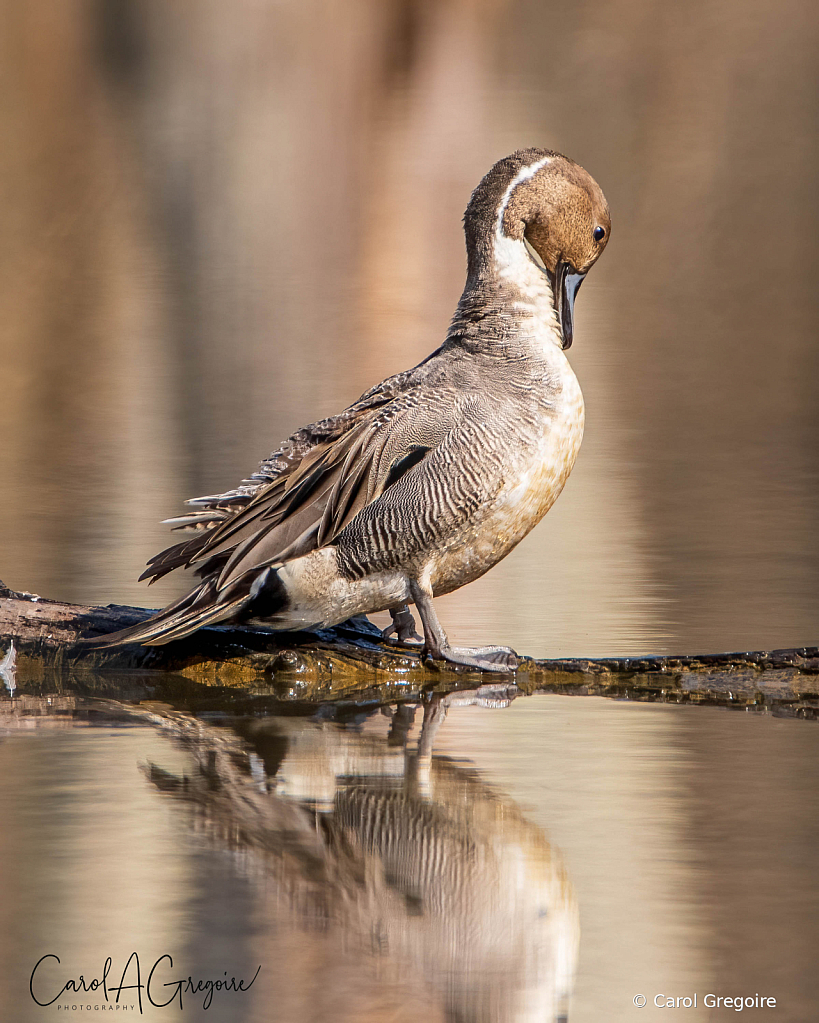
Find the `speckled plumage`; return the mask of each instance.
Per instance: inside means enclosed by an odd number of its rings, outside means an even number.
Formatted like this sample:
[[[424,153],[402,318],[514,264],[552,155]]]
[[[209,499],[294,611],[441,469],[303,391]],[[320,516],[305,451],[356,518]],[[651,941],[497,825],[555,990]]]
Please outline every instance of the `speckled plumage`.
[[[327,626],[355,615],[415,603],[424,622],[427,651],[478,668],[491,665],[473,652],[453,652],[432,611],[431,598],[475,580],[505,556],[537,524],[559,495],[574,463],[582,439],[584,412],[581,391],[563,350],[571,341],[573,293],[609,238],[608,210],[600,189],[582,168],[550,150],[523,150],[497,163],[474,192],[465,217],[468,260],[468,280],[444,344],[422,363],[375,386],[341,414],[298,430],[234,491],[190,501],[192,512],[170,522],[178,529],[195,529],[193,537],[153,558],[144,576],[156,578],[177,567],[193,567],[203,580],[191,593],[144,624],[110,638],[111,642],[165,643],[215,621],[261,619],[275,629]]]

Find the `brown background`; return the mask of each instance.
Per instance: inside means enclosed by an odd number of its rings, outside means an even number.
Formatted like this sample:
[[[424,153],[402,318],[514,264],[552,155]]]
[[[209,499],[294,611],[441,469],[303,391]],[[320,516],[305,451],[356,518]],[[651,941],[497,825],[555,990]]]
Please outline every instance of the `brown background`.
[[[144,561],[167,541],[159,519],[176,513],[183,498],[232,486],[295,427],[340,408],[381,377],[416,362],[440,342],[462,285],[464,261],[460,218],[471,189],[494,160],[523,145],[545,145],[568,153],[596,175],[611,204],[614,239],[580,295],[573,361],[588,401],[587,437],[573,478],[546,522],[502,565],[478,583],[442,601],[441,616],[456,640],[504,640],[533,653],[603,653],[760,647],[816,642],[819,601],[817,407],[817,62],[819,26],[814,5],[798,0],[543,2],[536,0],[292,0],[63,2],[2,0],[0,108],[0,578],[10,585],[68,599],[159,604],[178,591],[172,580],[148,593],[134,581]]]

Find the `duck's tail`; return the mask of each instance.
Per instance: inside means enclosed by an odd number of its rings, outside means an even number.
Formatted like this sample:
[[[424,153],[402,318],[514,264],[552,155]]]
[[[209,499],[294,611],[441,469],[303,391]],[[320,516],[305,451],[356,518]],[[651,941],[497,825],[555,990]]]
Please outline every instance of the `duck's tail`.
[[[254,615],[266,617],[285,609],[288,601],[285,590],[274,567],[270,566],[238,581],[225,590],[218,590],[215,578],[206,579],[186,595],[143,622],[107,635],[82,641],[95,648],[106,648],[135,643],[147,646],[159,646],[186,637],[200,628],[233,619],[247,619],[252,604]]]

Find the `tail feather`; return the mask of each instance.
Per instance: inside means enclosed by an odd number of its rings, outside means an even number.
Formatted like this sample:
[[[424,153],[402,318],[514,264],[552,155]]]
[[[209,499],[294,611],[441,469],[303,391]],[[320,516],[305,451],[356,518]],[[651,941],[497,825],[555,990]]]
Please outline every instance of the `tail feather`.
[[[264,616],[283,609],[287,602],[285,590],[274,568],[267,567],[242,579],[240,584],[219,590],[214,579],[208,579],[179,600],[173,603],[146,621],[108,635],[84,641],[95,648],[105,648],[134,643],[150,646],[163,645],[187,636],[204,626],[217,624],[241,615],[253,605],[252,612],[261,610]]]
[[[195,613],[181,612],[160,623],[146,634],[130,641],[155,646],[162,645],[187,636],[204,626],[217,624],[236,615],[250,599],[249,594],[236,599],[215,605],[211,604]]]
[[[152,583],[177,568],[188,566],[196,555],[208,544],[211,530],[202,530],[192,538],[173,545],[151,558],[145,570],[140,576],[138,581],[142,581],[148,577]]]
[[[165,621],[191,607],[205,586],[198,587],[145,621],[104,636],[90,638],[81,641],[82,643],[95,648],[103,648],[141,642],[143,637],[147,637]]]

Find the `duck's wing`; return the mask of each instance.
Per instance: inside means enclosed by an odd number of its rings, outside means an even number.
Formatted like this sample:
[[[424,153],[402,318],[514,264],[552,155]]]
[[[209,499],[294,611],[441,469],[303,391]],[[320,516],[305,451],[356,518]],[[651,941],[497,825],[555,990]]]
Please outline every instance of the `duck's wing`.
[[[268,566],[287,561],[338,541],[340,534],[368,508],[376,508],[385,494],[391,492],[456,431],[469,399],[452,388],[425,389],[403,393],[369,414],[337,440],[315,447],[299,466],[261,492],[245,509],[214,532],[210,545],[195,558],[202,576],[218,575],[217,584],[222,599],[228,594],[248,592],[257,573]]]
[[[103,646],[135,641],[155,645],[185,637],[202,626],[217,623],[258,608],[268,567],[303,555],[334,542],[369,509],[375,510],[385,496],[397,491],[437,450],[443,453],[445,465],[452,439],[461,436],[461,421],[471,400],[455,387],[424,387],[406,391],[356,413],[353,422],[335,437],[318,442],[252,498],[248,504],[206,535],[203,544],[185,558],[203,580],[193,591],[146,622],[95,642]],[[401,536],[392,537],[400,547]],[[391,531],[381,527],[379,535]]]
[[[308,469],[329,474],[342,467],[352,448],[367,440],[367,428],[382,410],[413,389],[425,366],[423,362],[419,367],[391,377],[365,393],[359,400],[339,414],[304,427],[291,436],[237,487],[224,493],[190,499],[185,503],[193,510],[165,521],[175,531],[185,531],[187,539],[169,547],[153,557],[140,577],[154,582],[175,569],[189,567],[215,552],[217,542],[224,555],[229,534],[234,537],[234,546],[239,543],[242,524],[258,517],[261,511],[254,503],[260,499],[271,514],[278,498],[288,498],[281,510],[280,522],[287,518],[287,509],[303,511],[309,488],[304,480]],[[348,486],[344,494],[338,493],[332,507],[337,515],[342,496],[352,497],[352,487]],[[322,537],[324,541],[331,524],[329,514]],[[252,503],[254,508],[246,519],[242,514]],[[293,494],[293,487],[301,482],[300,490]],[[363,464],[354,467],[363,472]]]
[[[515,428],[511,417],[489,404],[483,396],[445,387],[406,393],[324,452],[316,452],[282,493],[283,482],[258,498],[215,538],[214,558],[220,557],[219,539],[231,545],[227,561],[206,563],[201,574],[216,577],[219,603],[249,594],[265,569],[331,543],[337,548],[339,569],[350,578],[405,568],[447,549],[480,509],[496,497],[508,472],[508,444]]]

